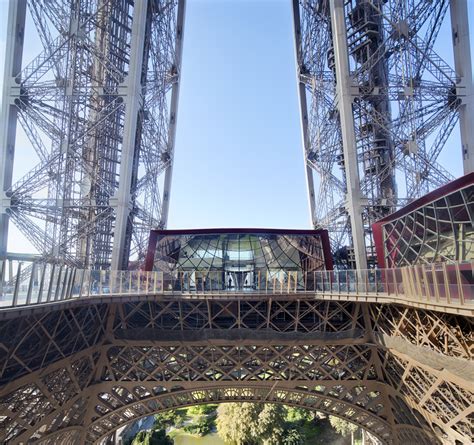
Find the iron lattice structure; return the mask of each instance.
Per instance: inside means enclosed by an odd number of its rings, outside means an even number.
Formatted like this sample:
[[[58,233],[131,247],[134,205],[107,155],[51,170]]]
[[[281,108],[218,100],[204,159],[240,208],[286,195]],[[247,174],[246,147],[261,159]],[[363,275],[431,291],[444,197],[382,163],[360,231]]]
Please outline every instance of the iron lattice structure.
[[[33,307],[22,313],[4,313],[0,326],[0,440],[10,443],[69,444],[100,443],[112,436],[116,429],[142,417],[167,409],[209,402],[244,401],[282,403],[320,411],[349,420],[371,432],[385,444],[413,444],[470,443],[473,431],[470,420],[473,410],[472,377],[472,318],[401,306],[315,300],[309,295],[295,299],[288,296],[221,298],[213,296],[175,297],[131,297],[125,302],[78,302],[71,305],[59,302],[53,308]]]
[[[472,119],[474,104],[472,100],[472,74],[469,43],[467,2],[463,0],[294,0],[293,5],[299,89],[305,160],[312,221],[315,228],[329,229],[337,261],[361,268],[375,264],[375,253],[371,230],[373,223],[408,202],[453,179],[452,174],[437,161],[458,120],[460,124],[465,173],[472,171],[474,161]],[[440,28],[450,13],[455,66],[451,67],[436,51]]]
[[[2,125],[0,133],[1,149],[2,210],[0,216],[0,254],[6,253],[9,221],[13,223],[45,259],[96,269],[127,268],[130,259],[144,258],[150,229],[166,226],[171,178],[176,124],[184,16],[184,0],[131,1],[127,0],[81,0],[35,1],[20,0],[10,2]],[[21,137],[27,136],[31,157],[38,163],[13,182],[13,164],[15,149],[22,144]],[[24,37],[41,42],[41,50],[28,64],[22,60]]]
[[[360,302],[350,295],[317,299],[313,293],[286,295],[282,286],[279,294],[203,294],[198,294],[162,293],[57,301],[60,279],[68,290],[73,278],[60,266],[53,301],[51,284],[45,304],[29,305],[32,290],[39,283],[32,268],[25,305],[0,310],[0,441],[8,443],[81,444],[106,442],[119,427],[161,410],[209,402],[244,401],[283,403],[325,412],[355,422],[387,444],[469,444],[473,435],[473,317],[405,305]],[[1,128],[0,256],[6,253],[9,220],[16,225],[46,259],[85,269],[124,269],[132,258],[143,257],[150,228],[166,226],[173,157],[184,20],[184,0],[19,0],[11,2]],[[330,229],[336,253],[347,244],[355,253],[344,259],[364,269],[367,257],[372,262],[371,223],[412,199],[452,178],[436,159],[459,118],[466,172],[473,170],[472,146],[474,125],[467,125],[467,115],[473,116],[466,0],[393,0],[293,0],[304,145],[312,215],[315,226]],[[456,66],[453,70],[433,49],[448,7],[451,11]],[[15,150],[22,136],[26,136],[39,163],[16,181],[13,165]],[[29,63],[23,63],[23,41],[35,35],[43,48]],[[320,174],[318,198],[314,190],[313,170]]]

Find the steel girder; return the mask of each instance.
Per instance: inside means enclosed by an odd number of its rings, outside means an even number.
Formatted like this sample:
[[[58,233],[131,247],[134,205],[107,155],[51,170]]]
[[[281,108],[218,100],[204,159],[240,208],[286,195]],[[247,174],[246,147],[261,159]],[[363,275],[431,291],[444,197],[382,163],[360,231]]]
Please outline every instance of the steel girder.
[[[0,253],[6,253],[8,221],[12,221],[43,257],[73,265],[95,268],[126,269],[130,260],[143,259],[151,227],[166,227],[175,137],[184,19],[185,0],[133,1],[102,0],[36,1],[11,1],[9,25],[9,42],[6,67],[1,134],[3,163],[0,175],[2,181],[1,238]],[[21,136],[29,141],[32,164],[24,175],[14,181],[13,161],[16,145],[25,143],[16,136]],[[22,63],[22,46],[25,35],[42,43],[42,51],[27,64]],[[25,8],[29,13],[31,29],[25,27]]]
[[[472,140],[469,140],[467,111],[472,105],[472,87],[466,4],[466,0],[387,0],[293,0],[295,38],[302,131],[312,223],[316,227],[329,228],[336,257],[340,264],[365,268],[367,262],[375,264],[375,254],[371,231],[372,223],[414,199],[453,179],[453,175],[438,163],[438,158],[457,122],[461,119],[462,150],[466,174],[474,157]],[[447,15],[450,3],[456,67],[452,68],[436,51],[436,43],[441,26]]]
[[[207,402],[248,401],[283,403],[321,411],[347,419],[363,427],[387,444],[460,442],[469,443],[472,432],[469,420],[473,410],[472,371],[472,318],[399,306],[315,300],[309,297],[289,301],[283,296],[258,300],[238,299],[234,301],[204,298],[142,298],[120,303],[89,304],[65,309],[59,304],[49,311],[23,316],[13,311],[0,322],[0,399],[1,439],[13,443],[29,441],[39,443],[98,443],[110,436],[117,428],[139,418],[161,410]]]

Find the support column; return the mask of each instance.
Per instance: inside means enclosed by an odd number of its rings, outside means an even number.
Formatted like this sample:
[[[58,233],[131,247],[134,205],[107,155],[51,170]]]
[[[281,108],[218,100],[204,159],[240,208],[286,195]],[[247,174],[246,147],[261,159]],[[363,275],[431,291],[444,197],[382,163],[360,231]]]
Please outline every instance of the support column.
[[[5,256],[7,251],[8,236],[9,216],[5,211],[9,206],[9,199],[5,193],[12,186],[12,179],[17,121],[17,108],[14,102],[12,91],[12,87],[18,87],[14,77],[20,73],[21,68],[25,27],[26,5],[26,0],[9,1],[6,48],[4,72],[3,99],[0,121],[0,238],[0,257]]]
[[[474,97],[470,45],[469,34],[468,11],[467,0],[451,0],[450,7],[453,47],[456,74],[461,79],[457,86],[457,94],[462,99],[462,103],[459,109],[461,138],[464,174],[467,174],[474,171]]]
[[[171,157],[171,161],[165,172],[163,196],[159,228],[166,228],[168,216],[170,199],[170,193],[172,177],[173,161],[173,155],[175,143],[177,123],[177,111],[179,95],[181,67],[183,44],[185,9],[185,0],[179,0],[177,13],[176,36],[175,63],[178,70],[178,78],[172,87],[170,113],[170,118],[168,134],[168,150]]]
[[[345,173],[347,186],[346,201],[346,208],[350,218],[355,260],[357,269],[367,269],[366,251],[362,218],[362,209],[360,191],[360,184],[358,168],[357,151],[355,139],[355,131],[353,117],[351,87],[344,8],[344,0],[331,0],[330,4],[331,26],[335,60],[337,102],[340,119],[342,135]]]
[[[299,72],[300,62],[302,56],[301,39],[301,22],[299,6],[299,0],[293,0],[293,15],[294,29],[295,47],[297,84],[300,113],[301,130],[303,146],[303,157],[305,165],[306,181],[308,193],[308,199],[311,223],[312,227],[316,227],[315,212],[315,196],[313,175],[312,170],[307,161],[307,154],[310,148],[310,143],[308,131],[308,114],[306,92],[305,85],[301,80],[301,73]]]
[[[147,12],[149,3],[145,0],[136,0],[133,12],[133,16],[129,70],[125,83],[125,115],[118,190],[114,198],[116,202],[112,205],[116,208],[116,217],[112,253],[111,270],[119,270],[127,266],[124,262],[124,250],[128,249],[127,234],[127,223],[132,209],[131,190],[133,171],[135,165],[134,158],[136,150],[138,114],[142,105],[142,96],[141,85]]]

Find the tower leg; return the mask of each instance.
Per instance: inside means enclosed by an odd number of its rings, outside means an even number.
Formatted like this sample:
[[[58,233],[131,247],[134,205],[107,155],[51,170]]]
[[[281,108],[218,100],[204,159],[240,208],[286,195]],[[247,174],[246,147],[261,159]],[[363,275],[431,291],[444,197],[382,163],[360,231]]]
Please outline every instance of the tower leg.
[[[125,101],[126,105],[124,134],[123,139],[122,158],[120,166],[120,182],[116,197],[116,216],[111,266],[112,270],[118,270],[128,267],[125,263],[128,259],[129,241],[127,237],[128,232],[127,227],[132,207],[131,197],[132,178],[136,164],[135,157],[138,151],[137,142],[137,128],[142,98],[141,84],[142,79],[144,47],[147,11],[147,1],[136,1],[133,18],[130,65],[130,70],[125,82],[126,90]]]
[[[7,249],[9,217],[6,211],[9,206],[9,200],[6,191],[12,186],[12,176],[14,160],[16,131],[17,127],[17,108],[13,101],[12,88],[17,85],[14,78],[20,73],[23,49],[26,9],[26,0],[18,0],[9,2],[9,8],[7,30],[7,38],[4,73],[3,100],[0,124],[0,182],[1,186],[0,193],[0,256],[5,256]]]
[[[361,197],[354,123],[353,116],[348,54],[343,0],[335,0],[330,2],[330,10],[335,61],[337,101],[342,133],[345,175],[347,183],[346,208],[350,219],[354,250],[355,261],[357,269],[367,269],[367,263],[362,216]]]
[[[308,194],[308,201],[310,212],[310,223],[312,227],[316,227],[315,210],[315,191],[313,175],[311,167],[307,164],[307,153],[310,151],[311,147],[308,128],[308,112],[307,99],[305,85],[302,80],[300,71],[302,55],[301,40],[301,20],[299,6],[299,0],[293,0],[293,17],[294,27],[295,49],[297,72],[297,88],[300,111],[300,119],[303,150],[303,158],[305,161],[305,171]]]
[[[453,46],[455,69],[457,75],[460,79],[457,90],[457,94],[462,97],[462,103],[459,109],[459,116],[463,161],[464,175],[474,171],[474,97],[469,34],[468,11],[467,0],[451,0],[450,6]]]
[[[170,105],[170,118],[168,134],[168,146],[170,151],[172,151],[175,143],[177,123],[177,113],[179,94],[180,82],[178,81],[173,84],[172,89]],[[160,228],[166,228],[169,210],[171,185],[173,168],[173,161],[168,166],[165,173],[163,196],[161,216],[159,224]],[[181,60],[183,47],[183,37],[185,13],[185,0],[180,0],[178,4],[177,19],[176,52],[178,60]]]

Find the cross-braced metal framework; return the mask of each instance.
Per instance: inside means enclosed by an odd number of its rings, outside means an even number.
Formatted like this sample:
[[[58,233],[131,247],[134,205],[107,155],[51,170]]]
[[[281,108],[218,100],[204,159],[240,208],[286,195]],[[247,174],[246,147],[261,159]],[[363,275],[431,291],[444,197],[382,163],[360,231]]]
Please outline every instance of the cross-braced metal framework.
[[[474,154],[472,119],[474,104],[472,97],[472,75],[469,46],[467,0],[293,0],[297,65],[305,160],[312,221],[315,228],[329,228],[336,257],[341,265],[351,263],[359,268],[375,263],[375,254],[370,225],[397,208],[454,178],[437,160],[458,120],[460,125],[465,174],[473,170]],[[451,67],[437,52],[436,44],[441,26],[450,13],[451,19],[455,67]]]
[[[307,295],[294,300],[282,295],[270,297],[224,299],[204,297],[130,297],[128,302],[84,303],[68,308],[57,302],[48,311],[36,306],[28,315],[4,312],[0,327],[0,439],[9,443],[32,442],[43,444],[68,443],[74,444],[99,443],[111,436],[116,429],[142,417],[167,409],[210,402],[243,401],[282,403],[320,411],[349,420],[368,430],[386,444],[416,444],[470,443],[472,432],[470,421],[473,412],[472,325],[472,318],[400,306],[316,300]]]
[[[166,226],[171,178],[182,47],[185,0],[20,0],[11,1],[0,139],[0,256],[6,253],[9,220],[13,222],[51,265],[35,266],[4,283],[6,261],[1,263],[2,294],[11,294],[11,305],[0,310],[0,441],[8,443],[84,444],[105,442],[120,427],[157,411],[208,402],[245,401],[283,403],[325,412],[355,422],[388,445],[469,444],[474,434],[472,419],[474,414],[473,319],[469,315],[471,272],[459,265],[431,268],[430,282],[423,267],[382,273],[362,270],[374,257],[371,224],[404,203],[453,178],[436,160],[459,120],[466,173],[474,169],[474,125],[468,125],[468,116],[474,116],[466,0],[293,0],[299,90],[311,212],[314,225],[330,229],[338,266],[355,262],[357,271],[312,272],[313,280],[288,278],[257,274],[257,281],[215,279],[210,275],[168,276],[159,271],[123,273],[131,258],[143,258],[150,228]],[[455,67],[451,68],[435,51],[435,41],[450,8]],[[20,139],[27,138],[38,164],[15,179],[14,153]],[[36,40],[42,47],[29,63],[23,63],[24,39]],[[469,224],[471,208],[463,200],[459,222],[450,217],[444,222]],[[396,299],[382,300],[377,285],[387,285],[387,297],[394,292]],[[454,276],[458,285],[451,291],[447,285]],[[313,172],[320,174],[316,196]]]
[[[173,159],[184,18],[184,0],[133,1],[91,0],[30,1],[20,0],[10,2],[2,121],[0,131],[1,150],[0,167],[2,209],[0,213],[0,254],[5,254],[7,246],[8,222],[12,221],[43,257],[71,264],[100,269],[128,267],[129,259],[144,258],[150,228],[166,226]],[[33,162],[27,173],[15,180],[13,165],[15,150],[27,137]],[[37,53],[28,64],[22,59],[24,38],[37,42]]]

